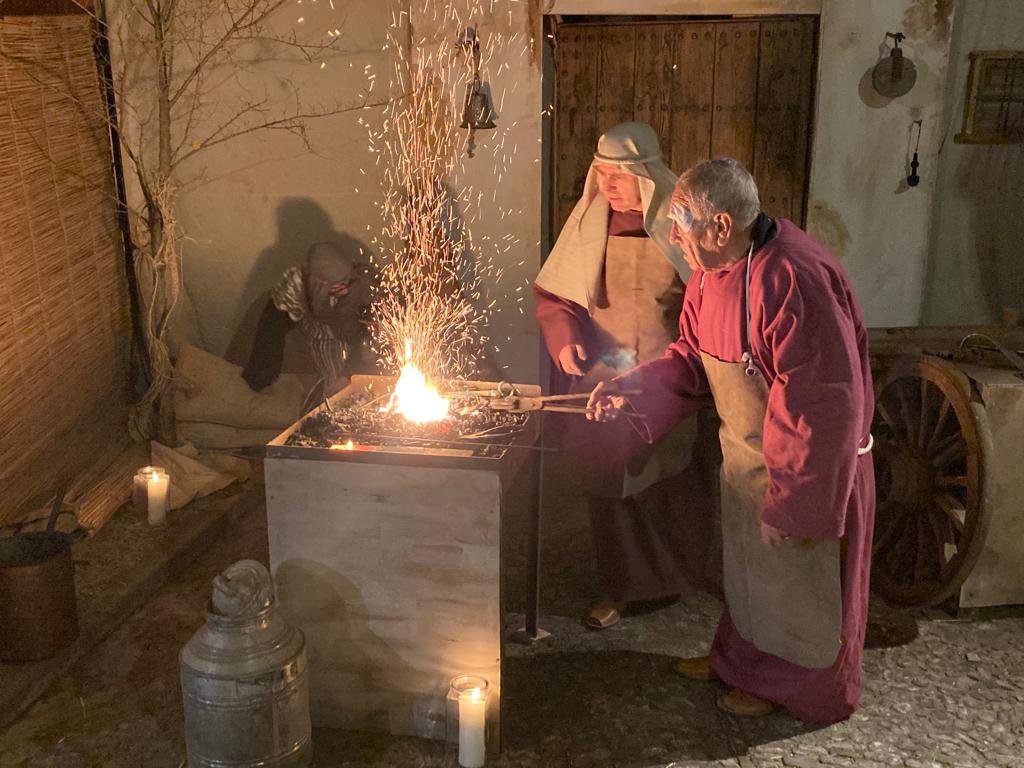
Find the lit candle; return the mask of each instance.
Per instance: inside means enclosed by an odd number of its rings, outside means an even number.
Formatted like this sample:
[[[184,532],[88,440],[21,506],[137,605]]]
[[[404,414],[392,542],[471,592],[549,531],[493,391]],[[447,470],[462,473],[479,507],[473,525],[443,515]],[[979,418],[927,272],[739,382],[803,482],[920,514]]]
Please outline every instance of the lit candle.
[[[132,504],[135,510],[144,513],[147,511],[148,503],[148,482],[150,474],[160,467],[144,466],[138,470],[133,479]]]
[[[479,687],[475,687],[470,691],[462,692],[459,697],[459,723],[458,734],[459,738],[458,763],[463,768],[482,768],[485,762],[486,748],[485,734],[486,716],[486,701]]]
[[[148,521],[151,526],[158,526],[165,524],[169,481],[169,476],[162,468],[153,467],[147,477],[147,513]]]

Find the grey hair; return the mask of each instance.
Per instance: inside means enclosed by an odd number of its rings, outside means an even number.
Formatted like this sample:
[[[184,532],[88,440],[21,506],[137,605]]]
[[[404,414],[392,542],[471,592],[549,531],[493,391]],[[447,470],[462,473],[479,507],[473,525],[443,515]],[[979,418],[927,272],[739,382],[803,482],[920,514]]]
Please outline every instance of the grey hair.
[[[720,158],[702,162],[683,172],[676,185],[677,192],[685,197],[688,204],[701,221],[708,221],[717,213],[728,213],[741,230],[752,225],[760,210],[760,202],[756,182],[740,161],[728,158]]]

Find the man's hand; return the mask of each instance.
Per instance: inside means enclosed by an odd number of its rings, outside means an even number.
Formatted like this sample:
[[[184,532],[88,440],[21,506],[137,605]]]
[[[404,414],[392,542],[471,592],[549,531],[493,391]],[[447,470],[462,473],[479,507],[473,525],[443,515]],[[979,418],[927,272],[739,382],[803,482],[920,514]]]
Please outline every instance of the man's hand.
[[[579,376],[583,376],[582,363],[587,360],[587,354],[582,344],[567,344],[559,353],[557,361],[562,371],[570,375]]]
[[[618,384],[613,380],[608,382],[599,382],[592,392],[588,401],[587,419],[601,422],[610,421],[616,418],[625,404],[625,397],[617,394]]]
[[[772,547],[777,547],[790,537],[782,531],[766,523],[761,522],[761,538],[763,543]]]

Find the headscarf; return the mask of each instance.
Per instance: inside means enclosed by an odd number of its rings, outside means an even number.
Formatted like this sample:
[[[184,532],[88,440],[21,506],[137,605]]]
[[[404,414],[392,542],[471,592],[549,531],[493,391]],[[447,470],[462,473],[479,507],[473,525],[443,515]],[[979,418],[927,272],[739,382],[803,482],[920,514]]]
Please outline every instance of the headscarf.
[[[588,172],[582,197],[575,206],[535,281],[537,286],[551,293],[579,304],[592,315],[600,289],[606,248],[610,206],[598,187],[597,174],[592,164]],[[685,282],[690,274],[679,246],[669,243],[672,222],[667,215],[677,177],[663,162],[657,135],[646,123],[628,122],[614,126],[599,138],[593,162],[619,166],[624,171],[637,177],[641,196],[644,228]]]

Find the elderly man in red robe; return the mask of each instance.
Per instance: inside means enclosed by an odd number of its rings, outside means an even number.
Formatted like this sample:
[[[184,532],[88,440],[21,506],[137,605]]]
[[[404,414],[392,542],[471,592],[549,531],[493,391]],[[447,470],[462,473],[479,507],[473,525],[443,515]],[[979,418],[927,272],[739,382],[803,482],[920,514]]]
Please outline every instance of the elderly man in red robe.
[[[691,410],[690,399],[712,394],[722,421],[722,534],[726,604],[709,656],[677,661],[677,672],[697,679],[719,678],[731,688],[719,697],[719,707],[737,714],[758,715],[782,706],[804,721],[833,722],[847,718],[858,705],[867,606],[874,505],[874,476],[870,456],[873,397],[863,317],[848,278],[837,260],[793,223],[761,214],[755,181],[738,161],[723,159],[703,163],[682,174],[672,198],[673,237],[695,273],[685,294],[679,337],[661,357],[594,388],[590,402],[596,421],[612,419],[627,402],[648,417],[644,437],[652,441]],[[625,397],[615,391],[640,388],[644,394]]]

